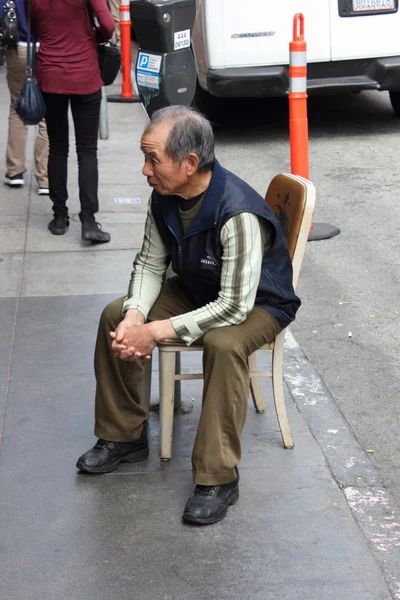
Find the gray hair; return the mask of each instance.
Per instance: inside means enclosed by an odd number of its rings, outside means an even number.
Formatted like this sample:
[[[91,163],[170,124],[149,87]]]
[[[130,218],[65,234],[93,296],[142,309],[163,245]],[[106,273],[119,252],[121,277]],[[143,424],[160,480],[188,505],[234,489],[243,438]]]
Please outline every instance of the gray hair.
[[[214,152],[215,143],[212,127],[209,121],[200,113],[196,109],[184,106],[175,105],[160,109],[154,112],[151,118],[149,125],[145,128],[145,133],[157,125],[164,122],[171,125],[171,129],[168,136],[166,144],[166,152],[175,162],[181,163],[190,153],[194,153],[199,157],[198,172],[206,172],[211,170],[215,159]]]

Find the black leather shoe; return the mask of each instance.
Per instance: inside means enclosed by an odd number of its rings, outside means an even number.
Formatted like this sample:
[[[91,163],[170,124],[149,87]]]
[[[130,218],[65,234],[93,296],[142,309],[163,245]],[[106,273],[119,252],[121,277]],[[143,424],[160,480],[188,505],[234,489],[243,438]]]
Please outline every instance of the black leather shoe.
[[[194,492],[187,502],[182,518],[187,522],[200,525],[207,525],[215,523],[225,518],[227,514],[229,506],[235,504],[239,498],[239,472],[235,467],[237,478],[231,483],[219,486],[208,486],[196,485]]]
[[[50,222],[48,225],[48,228],[53,235],[64,235],[69,227],[69,220],[68,216],[58,216],[56,215]]]
[[[146,428],[144,426],[142,435],[138,440],[129,443],[123,442],[115,442],[99,439],[93,448],[81,456],[76,463],[76,467],[81,470],[90,473],[94,473],[98,474],[111,472],[115,470],[121,462],[134,463],[148,458],[149,452]]]
[[[88,221],[82,221],[82,239],[85,241],[90,241],[96,243],[106,243],[110,241],[111,237],[109,233],[102,231],[101,226],[98,222],[90,220]]]

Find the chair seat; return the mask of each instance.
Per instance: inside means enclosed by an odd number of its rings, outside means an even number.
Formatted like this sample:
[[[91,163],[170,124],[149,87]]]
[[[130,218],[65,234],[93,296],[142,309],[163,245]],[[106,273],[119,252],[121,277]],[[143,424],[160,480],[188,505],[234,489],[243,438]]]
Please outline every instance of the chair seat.
[[[158,346],[164,346],[168,345],[169,346],[173,345],[178,346],[186,345],[184,341],[182,339],[178,338],[168,338],[164,340],[159,342],[158,341]]]
[[[175,351],[179,352],[180,351],[196,351],[194,350],[203,351],[203,344],[194,344],[188,347],[183,340],[179,338],[170,338],[157,343],[157,347],[167,347],[172,349],[175,348]],[[259,350],[273,350],[275,346],[275,342],[273,341],[262,346]]]

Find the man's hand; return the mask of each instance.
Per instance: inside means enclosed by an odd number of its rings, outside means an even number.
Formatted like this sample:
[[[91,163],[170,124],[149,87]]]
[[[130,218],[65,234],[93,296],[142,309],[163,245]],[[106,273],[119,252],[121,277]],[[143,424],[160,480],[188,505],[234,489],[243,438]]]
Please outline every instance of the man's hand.
[[[124,337],[119,342],[113,337],[113,352],[122,360],[131,362],[138,359],[149,359],[152,352],[158,342],[168,338],[172,338],[176,337],[176,333],[169,319],[161,321],[155,321],[151,323],[128,327],[125,331]]]
[[[125,348],[120,351],[119,358],[126,361],[131,361],[144,358],[148,360],[157,343],[152,328],[152,323],[141,325],[128,329],[122,341],[122,344]]]
[[[144,323],[144,318],[143,314],[139,311],[135,309],[129,309],[126,313],[124,318],[119,324],[114,332],[110,332],[110,336],[113,340],[112,345],[112,351],[115,355],[119,356],[121,351],[126,349],[126,346],[123,341],[127,333],[130,328],[138,327]]]

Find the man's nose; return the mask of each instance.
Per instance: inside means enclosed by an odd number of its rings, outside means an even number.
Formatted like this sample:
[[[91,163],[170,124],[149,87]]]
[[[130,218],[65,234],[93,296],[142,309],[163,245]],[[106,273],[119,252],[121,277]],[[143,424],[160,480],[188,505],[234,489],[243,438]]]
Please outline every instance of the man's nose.
[[[151,163],[148,162],[150,161],[145,161],[142,171],[142,174],[146,177],[150,177],[154,174],[153,173],[151,166]]]

